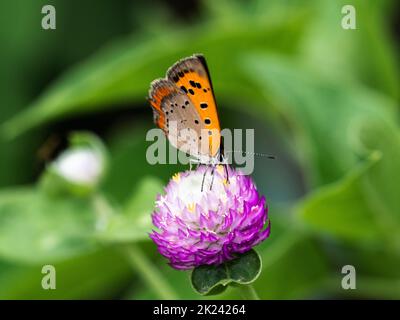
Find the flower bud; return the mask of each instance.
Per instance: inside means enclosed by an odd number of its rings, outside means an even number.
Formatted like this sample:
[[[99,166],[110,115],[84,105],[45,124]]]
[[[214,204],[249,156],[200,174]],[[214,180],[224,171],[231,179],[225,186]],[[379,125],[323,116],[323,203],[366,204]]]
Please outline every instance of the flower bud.
[[[71,134],[69,148],[63,152],[48,166],[46,171],[42,178],[41,183],[49,193],[68,193],[76,195],[85,196],[92,193],[98,186],[106,170],[107,158],[105,148],[99,138],[92,134],[84,132]]]

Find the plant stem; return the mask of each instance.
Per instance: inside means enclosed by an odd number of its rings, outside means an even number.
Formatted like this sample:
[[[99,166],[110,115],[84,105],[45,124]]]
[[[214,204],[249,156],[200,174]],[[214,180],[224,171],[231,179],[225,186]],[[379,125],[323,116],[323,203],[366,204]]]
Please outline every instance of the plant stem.
[[[241,294],[243,299],[248,300],[260,300],[260,299],[257,293],[254,288],[251,284],[247,285],[240,285],[239,288]]]
[[[114,214],[114,210],[113,208],[109,203],[106,197],[104,197],[101,193],[97,193],[93,195],[92,199],[92,203],[94,210],[95,211],[97,215],[96,220],[96,228],[99,232],[100,231],[104,230],[107,226],[108,221],[110,217]]]
[[[139,245],[133,243],[125,246],[121,246],[131,266],[140,273],[141,277],[146,281],[149,287],[158,295],[160,299],[170,300],[174,300],[178,299],[178,296],[171,286],[165,280],[163,276],[148,258]],[[101,194],[97,192],[92,199],[94,208],[97,214],[97,229],[101,230],[107,226],[108,218],[114,214],[114,210],[105,197]]]
[[[125,248],[125,252],[128,259],[132,267],[138,271],[151,289],[158,295],[160,299],[169,300],[176,300],[179,298],[175,291],[164,278],[157,268],[150,262],[146,255],[142,250],[137,244],[131,244]]]

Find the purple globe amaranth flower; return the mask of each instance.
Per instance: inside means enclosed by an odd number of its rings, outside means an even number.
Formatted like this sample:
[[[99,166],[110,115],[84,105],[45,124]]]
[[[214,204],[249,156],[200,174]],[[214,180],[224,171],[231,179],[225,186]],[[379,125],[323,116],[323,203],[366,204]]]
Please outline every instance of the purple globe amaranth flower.
[[[201,265],[219,264],[234,258],[239,254],[247,251],[267,238],[270,233],[270,222],[266,227],[267,219],[267,209],[265,197],[259,194],[251,178],[242,174],[238,171],[228,167],[229,180],[228,181],[224,167],[220,165],[216,167],[213,179],[210,167],[201,166],[195,171],[188,171],[176,174],[165,188],[166,194],[157,196],[156,209],[152,216],[153,224],[160,230],[150,233],[151,239],[157,244],[159,252],[169,260],[171,266],[177,269],[189,269]],[[203,177],[204,181],[203,192],[202,185]]]

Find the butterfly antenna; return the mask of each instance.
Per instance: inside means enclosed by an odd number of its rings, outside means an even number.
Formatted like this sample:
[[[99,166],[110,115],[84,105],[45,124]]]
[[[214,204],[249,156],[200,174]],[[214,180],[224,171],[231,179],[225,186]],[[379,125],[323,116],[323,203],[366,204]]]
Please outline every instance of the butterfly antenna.
[[[237,150],[232,150],[234,151],[226,151],[226,153],[237,153],[248,154],[257,156],[268,157],[266,158],[271,159],[275,160],[276,158],[275,156],[262,153],[253,152],[249,152]]]
[[[204,187],[205,177],[207,173],[208,166],[207,166],[203,175],[201,187],[201,192],[203,192]]]

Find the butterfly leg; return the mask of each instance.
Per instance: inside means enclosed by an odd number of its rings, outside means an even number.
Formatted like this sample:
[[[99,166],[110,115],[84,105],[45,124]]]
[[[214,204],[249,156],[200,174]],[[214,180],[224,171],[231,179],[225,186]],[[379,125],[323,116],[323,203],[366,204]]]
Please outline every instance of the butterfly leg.
[[[210,186],[210,190],[212,190],[212,188],[214,180],[214,175],[215,167],[217,166],[213,165],[211,173],[212,178]]]
[[[226,180],[228,184],[230,183],[229,178],[228,164],[226,163],[225,162],[224,167],[226,176]]]
[[[189,158],[189,167],[191,172],[192,170],[193,165],[197,165],[196,167],[196,171],[201,163],[198,159],[193,158]]]
[[[203,175],[201,187],[201,192],[203,192],[204,184],[206,175],[208,170],[208,166],[207,165]]]
[[[192,171],[192,166],[193,162],[192,159],[189,159],[189,170]]]
[[[222,156],[220,164],[221,163],[224,167],[225,174],[226,178],[226,182],[229,184],[230,183],[229,180],[228,162],[228,158],[226,158],[223,156]]]

